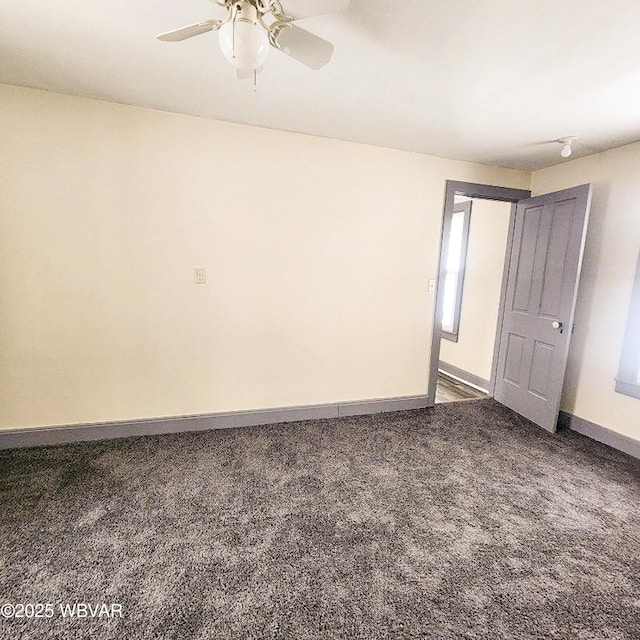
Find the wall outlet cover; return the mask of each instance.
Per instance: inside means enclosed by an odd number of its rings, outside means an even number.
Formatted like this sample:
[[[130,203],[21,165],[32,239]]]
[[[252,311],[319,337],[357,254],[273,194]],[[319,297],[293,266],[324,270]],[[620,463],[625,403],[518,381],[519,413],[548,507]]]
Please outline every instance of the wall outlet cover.
[[[206,284],[206,267],[193,267],[193,280],[194,284]]]

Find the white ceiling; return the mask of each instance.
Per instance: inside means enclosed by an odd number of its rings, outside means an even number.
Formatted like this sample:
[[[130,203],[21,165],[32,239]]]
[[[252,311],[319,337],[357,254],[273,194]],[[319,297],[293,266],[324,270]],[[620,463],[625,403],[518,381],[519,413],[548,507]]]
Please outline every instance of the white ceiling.
[[[234,71],[222,57],[215,34],[206,34],[182,43],[159,43],[154,34],[225,13],[206,0],[9,0],[0,0],[0,82],[94,97],[110,101],[306,133],[515,168],[534,169],[560,163],[558,137],[577,135],[576,157],[640,140],[640,2],[633,0],[353,0],[347,13],[307,19],[299,24],[334,42],[336,49],[332,63],[317,73],[272,50],[255,94],[249,81],[236,81]]]

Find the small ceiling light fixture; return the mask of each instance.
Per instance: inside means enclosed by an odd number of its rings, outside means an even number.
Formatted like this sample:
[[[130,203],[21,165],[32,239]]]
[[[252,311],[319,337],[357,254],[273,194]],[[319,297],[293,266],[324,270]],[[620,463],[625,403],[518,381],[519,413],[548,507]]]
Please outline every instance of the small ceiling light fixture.
[[[577,137],[573,136],[566,136],[568,137],[561,138],[556,141],[560,144],[563,145],[560,154],[564,158],[568,158],[573,154],[572,145],[577,141]]]

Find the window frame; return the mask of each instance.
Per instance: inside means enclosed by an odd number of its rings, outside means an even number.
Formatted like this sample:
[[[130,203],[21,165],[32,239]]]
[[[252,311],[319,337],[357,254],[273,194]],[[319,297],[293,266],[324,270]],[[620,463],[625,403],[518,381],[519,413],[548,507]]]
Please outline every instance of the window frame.
[[[625,333],[619,368],[615,388],[616,392],[640,399],[640,383],[639,379],[640,369],[640,258],[639,256],[636,269]]]
[[[468,249],[472,204],[472,200],[468,200],[463,202],[455,203],[451,211],[447,212],[445,220],[447,257],[445,255],[445,266],[447,262],[450,234],[453,216],[455,213],[463,213],[463,227],[458,274],[458,284],[457,288],[452,327],[451,332],[442,329],[442,320],[441,323],[441,338],[458,343],[461,310],[465,276]],[[447,271],[445,271],[445,280],[446,276]]]

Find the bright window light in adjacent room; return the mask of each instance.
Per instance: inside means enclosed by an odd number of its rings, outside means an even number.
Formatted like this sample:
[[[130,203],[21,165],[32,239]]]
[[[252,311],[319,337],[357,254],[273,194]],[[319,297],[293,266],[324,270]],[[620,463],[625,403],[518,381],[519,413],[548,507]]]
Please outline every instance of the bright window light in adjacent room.
[[[454,325],[456,308],[457,294],[460,276],[461,255],[463,246],[465,211],[459,211],[452,214],[448,248],[443,303],[442,330],[451,333],[454,331]]]
[[[618,374],[616,378],[616,391],[640,399],[640,256],[638,259],[627,320]]]

